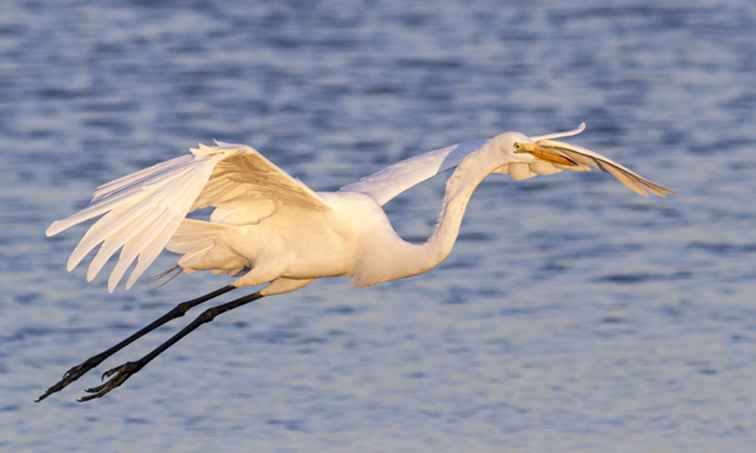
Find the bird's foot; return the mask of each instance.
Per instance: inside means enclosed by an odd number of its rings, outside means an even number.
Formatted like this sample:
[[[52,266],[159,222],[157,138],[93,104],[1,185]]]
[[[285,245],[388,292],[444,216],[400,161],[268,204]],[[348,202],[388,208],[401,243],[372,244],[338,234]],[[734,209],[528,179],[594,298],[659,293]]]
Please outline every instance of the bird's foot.
[[[36,399],[35,402],[40,402],[50,395],[59,391],[78,379],[83,375],[100,364],[106,357],[98,354],[73,367],[63,374],[62,379],[47,389],[48,390]]]
[[[84,390],[90,395],[83,396],[77,400],[83,402],[102,397],[121,385],[130,377],[142,369],[145,364],[139,361],[127,362],[103,373],[102,379],[110,378],[101,385]]]

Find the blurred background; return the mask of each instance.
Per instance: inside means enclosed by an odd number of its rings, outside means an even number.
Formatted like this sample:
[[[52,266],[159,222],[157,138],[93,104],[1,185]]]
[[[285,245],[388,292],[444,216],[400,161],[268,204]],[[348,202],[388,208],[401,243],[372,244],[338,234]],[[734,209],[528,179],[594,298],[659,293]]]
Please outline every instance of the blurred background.
[[[749,0],[456,2],[352,1],[30,1],[4,0],[0,6],[0,314],[0,449],[7,451],[312,451],[752,451],[756,434],[756,243],[754,197],[756,165],[756,3]],[[69,275],[64,263],[84,229],[45,239],[47,224],[85,206],[95,186],[214,139],[251,144],[316,190],[332,190],[395,161],[431,149],[512,129],[533,135],[572,128],[585,119],[589,130],[570,141],[596,150],[677,191],[669,200],[639,198],[604,173],[553,175],[516,183],[505,176],[491,177],[475,194],[453,255],[433,274],[356,291],[346,279],[323,280],[303,290],[236,311],[195,332],[105,399],[82,405],[74,399],[98,381],[96,370],[38,406],[31,402],[71,366],[123,338],[181,301],[224,285],[227,281],[205,275],[183,276],[159,290],[144,279],[132,290],[106,294],[104,278],[86,285],[82,266]],[[445,176],[405,193],[387,207],[393,223],[405,239],[421,240],[431,233],[440,206]],[[188,321],[191,314],[136,343],[98,368],[99,372],[147,352]],[[151,268],[155,273],[174,263],[167,255]]]

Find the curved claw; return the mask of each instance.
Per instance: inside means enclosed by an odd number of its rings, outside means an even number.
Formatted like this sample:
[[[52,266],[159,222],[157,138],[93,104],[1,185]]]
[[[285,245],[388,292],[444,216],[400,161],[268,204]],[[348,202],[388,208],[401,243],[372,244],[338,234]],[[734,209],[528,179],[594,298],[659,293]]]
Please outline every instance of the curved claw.
[[[106,385],[106,383],[103,383],[103,384],[93,387],[85,389],[84,391],[87,393],[94,393],[98,392],[103,389]]]
[[[101,382],[103,381],[117,372],[121,369],[127,366],[127,365],[132,362],[128,362],[110,369],[102,373],[101,378]]]
[[[61,390],[79,378],[87,372],[101,363],[105,359],[99,355],[90,358],[66,371],[61,379],[50,387],[40,396],[34,402],[40,402],[52,394]]]
[[[102,397],[121,385],[130,377],[141,369],[144,365],[139,362],[127,362],[103,373],[103,379],[114,376],[102,384],[85,390],[89,395],[82,396],[76,401],[83,402]]]

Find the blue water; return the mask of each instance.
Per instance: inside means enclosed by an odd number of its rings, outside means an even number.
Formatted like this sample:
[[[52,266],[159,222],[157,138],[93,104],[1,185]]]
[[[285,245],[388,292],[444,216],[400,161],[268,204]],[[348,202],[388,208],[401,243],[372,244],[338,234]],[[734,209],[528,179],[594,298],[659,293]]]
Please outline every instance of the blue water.
[[[0,451],[360,451],[500,452],[505,451],[752,451],[756,435],[756,207],[756,3],[749,0],[457,2],[379,2],[105,1],[4,1],[0,7],[0,292]],[[417,152],[510,130],[539,134],[573,127],[587,119],[590,129],[573,142],[596,149],[678,192],[671,199],[641,199],[604,174],[563,174],[517,182],[494,176],[475,195],[454,253],[438,271],[419,277],[358,291],[343,279],[318,282],[301,291],[229,313],[192,334],[105,399],[82,405],[74,400],[97,381],[95,371],[39,405],[31,401],[74,364],[116,342],[179,302],[226,284],[221,278],[194,274],[157,289],[146,283],[108,295],[103,279],[86,285],[83,270],[65,273],[65,260],[84,229],[45,239],[47,224],[84,206],[97,184],[181,153],[199,141],[220,140],[249,143],[315,189],[331,190]],[[431,232],[443,191],[442,177],[405,194],[387,208],[403,237],[420,240]],[[143,339],[104,364],[97,372],[146,353],[186,322],[185,318]],[[157,263],[156,272],[172,264],[170,255]]]

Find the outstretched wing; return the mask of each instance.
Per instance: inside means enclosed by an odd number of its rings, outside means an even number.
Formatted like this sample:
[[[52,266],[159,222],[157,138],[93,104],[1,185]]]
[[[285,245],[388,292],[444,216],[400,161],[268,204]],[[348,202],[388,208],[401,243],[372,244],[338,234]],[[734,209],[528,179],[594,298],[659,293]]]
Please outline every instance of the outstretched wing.
[[[329,209],[327,204],[307,186],[286,173],[253,148],[247,146],[217,142],[215,146],[200,145],[192,150],[192,154],[172,159],[107,183],[97,188],[89,207],[67,218],[53,222],[45,234],[52,236],[82,222],[102,216],[85,234],[69,258],[67,265],[69,271],[75,268],[97,245],[102,244],[88,268],[87,281],[93,280],[111,256],[121,249],[120,256],[108,280],[109,292],[114,289],[134,260],[138,261],[127,282],[128,290],[165,247],[189,212],[208,207],[222,207],[245,201],[272,200],[272,205],[290,205],[319,210]]]
[[[539,175],[546,175],[558,173],[564,170],[584,172],[597,168],[609,173],[627,187],[643,196],[651,193],[663,197],[671,193],[670,189],[654,183],[623,166],[602,155],[582,147],[546,138],[537,138],[536,143],[525,143],[525,151],[536,157],[532,162],[518,161],[503,164],[494,172],[508,174],[515,180],[527,179]],[[446,170],[456,167],[465,157],[481,148],[489,140],[477,140],[458,144],[435,150],[401,161],[363,178],[354,183],[341,187],[340,190],[364,193],[370,196],[381,205],[386,203],[404,191]],[[565,133],[553,134],[544,137],[559,136],[570,134],[574,135],[575,131]],[[576,132],[581,132],[585,126],[581,126]]]
[[[512,163],[500,169],[500,172],[510,173],[514,179],[524,179],[541,174],[550,174],[565,170],[582,172],[597,168],[610,174],[627,187],[642,196],[652,194],[662,197],[668,196],[672,191],[645,178],[622,165],[598,153],[582,147],[555,140],[542,139],[532,143],[525,143],[518,145],[522,148],[520,152],[528,152],[536,158],[534,162],[529,164],[517,163]]]
[[[371,196],[379,205],[383,205],[401,193],[441,172],[455,167],[469,154],[481,148],[488,141],[487,139],[461,143],[427,152],[411,158],[401,161],[363,178],[354,183],[341,187],[339,191],[359,192]]]

